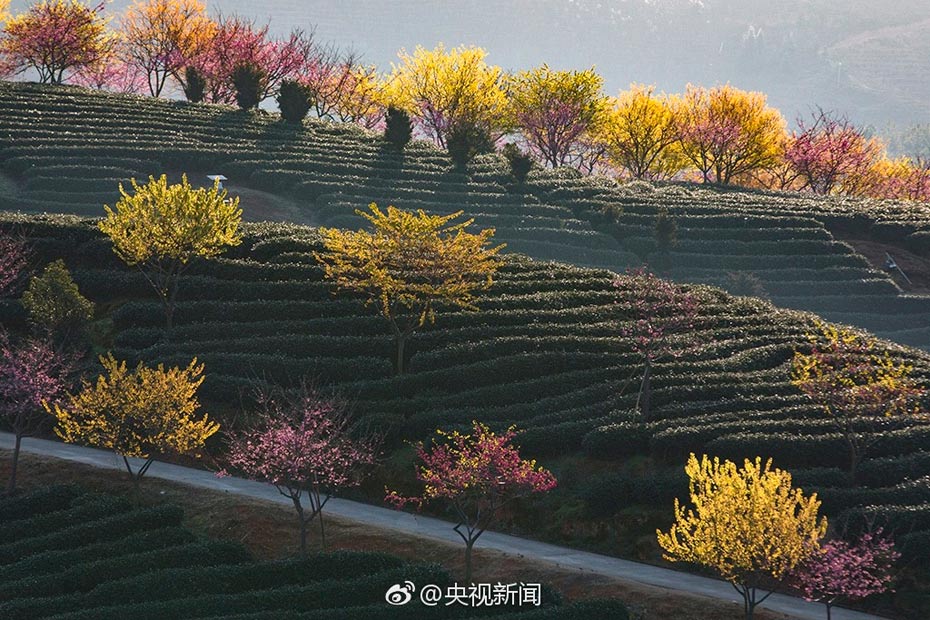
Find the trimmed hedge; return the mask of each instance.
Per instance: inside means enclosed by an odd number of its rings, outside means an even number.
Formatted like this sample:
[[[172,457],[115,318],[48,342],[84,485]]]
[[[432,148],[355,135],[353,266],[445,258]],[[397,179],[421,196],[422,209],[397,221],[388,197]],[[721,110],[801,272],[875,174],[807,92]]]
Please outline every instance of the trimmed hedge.
[[[226,616],[238,613],[275,610],[306,611],[378,602],[382,601],[388,587],[408,580],[418,584],[431,583],[444,587],[452,582],[443,568],[433,565],[409,565],[350,579],[335,578],[304,586],[299,585],[221,595],[192,596],[188,598],[92,608],[54,615],[57,620],[123,620],[128,617],[137,620],[161,620],[172,617],[195,617]]]
[[[155,576],[171,572],[171,569],[182,569],[188,577],[204,572],[217,565],[247,563],[251,558],[241,545],[227,542],[208,542],[179,545],[73,565],[59,572],[29,577],[3,583],[0,587],[0,600],[10,601],[0,604],[0,617],[24,619],[68,611],[95,602],[102,604],[118,600],[122,601],[134,591],[145,600],[155,595],[145,589],[133,590],[131,586],[120,592],[120,583],[139,581],[146,584],[145,577],[153,570]],[[76,593],[90,593],[82,597]],[[141,580],[133,575],[143,575]],[[182,580],[178,585],[184,587]]]
[[[51,549],[71,549],[115,537],[158,527],[163,527],[180,524],[182,513],[180,508],[171,505],[145,509],[137,509],[87,523],[75,524],[43,536],[17,541],[10,542],[0,545],[0,564],[8,564],[33,554]]]
[[[338,575],[340,579],[350,579],[402,567],[406,563],[398,557],[382,553],[338,551],[326,554],[312,554],[304,558],[266,562],[244,563],[247,558],[235,559],[235,566],[227,562],[204,563],[194,568],[180,566],[111,581],[96,588],[81,599],[81,606],[88,607],[118,600],[126,604],[139,601],[169,600],[204,594],[235,594],[245,591],[269,589],[290,585],[306,585],[313,582],[324,581]],[[192,558],[199,559],[200,555],[192,554]]]
[[[651,438],[651,434],[643,423],[634,419],[598,427],[585,435],[583,439],[582,446],[586,454],[592,458],[607,459],[623,459],[633,455],[642,453]],[[637,415],[634,411],[631,415]]]
[[[178,527],[164,527],[138,532],[130,532],[124,536],[91,544],[69,550],[52,549],[33,554],[13,563],[0,566],[0,579],[13,581],[62,571],[62,566],[85,564],[100,560],[109,559],[114,560],[123,556],[137,554],[191,544],[196,539],[188,530]]]
[[[689,495],[688,479],[681,468],[673,471],[661,471],[638,475],[619,472],[603,474],[592,478],[583,484],[579,494],[591,514],[596,517],[611,517],[619,511],[632,505],[667,508],[671,506],[676,498],[685,501]]]
[[[41,514],[8,523],[0,522],[0,540],[24,540],[49,534],[59,529],[64,524],[71,524],[92,521],[105,516],[117,514],[129,510],[130,504],[126,499],[109,496],[84,495],[74,499],[70,507]]]
[[[85,492],[77,485],[52,485],[39,488],[30,492],[18,494],[11,498],[4,498],[0,503],[0,523],[5,524],[25,519],[30,519],[36,516],[56,511],[67,509],[77,497]]]

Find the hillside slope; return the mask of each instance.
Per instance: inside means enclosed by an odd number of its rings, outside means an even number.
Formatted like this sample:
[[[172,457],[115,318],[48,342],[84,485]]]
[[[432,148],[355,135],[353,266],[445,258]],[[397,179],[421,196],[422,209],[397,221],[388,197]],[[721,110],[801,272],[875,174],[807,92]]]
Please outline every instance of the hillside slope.
[[[98,329],[110,329],[111,342],[101,343],[121,358],[186,365],[194,355],[205,364],[207,378],[201,389],[207,410],[223,424],[231,424],[253,389],[266,381],[292,387],[309,375],[349,396],[365,423],[388,434],[390,448],[404,450],[402,440],[421,440],[438,427],[465,426],[477,418],[498,429],[517,423],[524,453],[559,465],[560,486],[551,506],[580,506],[570,520],[609,519],[631,505],[646,505],[666,522],[673,497],[683,495],[681,464],[692,450],[733,458],[770,456],[807,490],[820,492],[826,513],[855,529],[875,520],[894,530],[909,559],[924,561],[930,529],[930,451],[930,424],[916,418],[884,433],[860,467],[860,487],[847,487],[845,442],[828,419],[789,384],[790,361],[796,349],[803,349],[815,317],[704,286],[689,287],[701,302],[693,334],[702,345],[654,368],[654,419],[640,426],[632,410],[636,394],[624,384],[639,368],[629,340],[621,335],[637,290],[624,297],[613,285],[615,273],[510,256],[492,289],[479,300],[480,312],[445,312],[410,344],[409,375],[391,375],[392,343],[383,318],[356,299],[333,295],[311,253],[321,250],[316,229],[285,224],[248,224],[243,244],[222,259],[196,265],[186,277],[170,338],[164,336],[162,311],[141,274],[123,267],[93,222],[60,216],[3,215],[0,228],[24,234],[40,263],[62,257],[71,268],[82,292],[99,305]],[[922,385],[930,385],[930,354],[885,343],[896,359],[909,361]],[[0,322],[10,328],[24,327],[23,309],[17,301],[0,303]],[[371,491],[376,496],[387,482],[410,475],[409,460],[374,481]],[[623,469],[631,457],[651,464],[632,477]]]
[[[679,242],[671,258],[671,276],[680,281],[728,285],[737,276],[753,276],[776,304],[820,313],[831,320],[852,323],[908,345],[930,348],[930,296],[911,294],[837,236],[877,240],[930,258],[930,208],[923,205],[681,188],[620,187],[604,178],[578,178],[566,171],[534,173],[526,188],[512,188],[503,162],[496,156],[481,157],[465,174],[453,170],[446,155],[425,143],[413,143],[401,156],[385,148],[377,137],[356,128],[309,121],[301,129],[283,125],[273,116],[247,114],[228,108],[105,94],[77,89],[5,83],[0,85],[0,166],[5,188],[0,205],[7,209],[101,215],[102,205],[118,199],[118,183],[152,174],[188,172],[196,183],[209,173],[225,173],[232,188],[243,187],[245,217],[252,220],[276,218],[338,226],[357,226],[353,210],[372,201],[445,213],[460,209],[476,219],[476,226],[493,226],[511,252],[619,271],[648,259],[654,248],[652,229],[658,207],[668,207],[679,226]],[[286,200],[287,208],[270,208],[259,192]]]

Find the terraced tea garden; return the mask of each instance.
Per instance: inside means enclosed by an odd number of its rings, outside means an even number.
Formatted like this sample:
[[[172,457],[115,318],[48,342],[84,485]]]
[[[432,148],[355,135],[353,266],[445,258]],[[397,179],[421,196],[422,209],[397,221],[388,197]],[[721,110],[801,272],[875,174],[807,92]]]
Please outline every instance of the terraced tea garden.
[[[446,154],[425,143],[412,143],[401,156],[387,148],[377,135],[349,126],[308,121],[298,130],[280,123],[275,116],[243,113],[230,108],[107,94],[70,88],[4,83],[0,89],[0,168],[15,191],[1,197],[4,208],[95,216],[118,198],[117,183],[154,174],[188,172],[194,177],[223,172],[234,183],[288,197],[306,212],[306,221],[333,226],[355,226],[359,221],[353,211],[373,201],[441,213],[463,210],[481,227],[493,226],[510,251],[542,259],[620,270],[638,264],[654,253],[653,227],[658,207],[667,207],[678,224],[679,240],[671,255],[671,276],[680,281],[727,285],[733,272],[754,276],[777,305],[817,312],[829,319],[861,326],[902,344],[930,348],[930,297],[906,292],[890,277],[837,237],[857,236],[874,239],[930,257],[930,208],[923,205],[768,193],[724,192],[682,187],[622,187],[604,178],[579,178],[564,172],[533,172],[526,187],[514,188],[502,158],[483,155],[464,173],[454,171]],[[246,219],[265,219],[260,206],[243,204]]]
[[[851,487],[844,470],[849,461],[843,435],[789,381],[793,352],[806,349],[817,316],[865,327],[896,341],[882,343],[924,386],[930,385],[930,354],[915,347],[930,347],[930,296],[909,293],[839,238],[870,238],[929,258],[930,214],[926,206],[665,186],[629,185],[562,172],[534,172],[525,185],[516,186],[499,156],[482,156],[465,172],[455,171],[444,153],[420,142],[394,153],[375,135],[344,126],[312,122],[294,130],[267,116],[207,106],[32,85],[0,84],[0,168],[17,191],[3,197],[0,229],[24,236],[38,265],[63,258],[84,295],[97,304],[93,345],[122,359],[184,366],[195,356],[205,364],[207,378],[199,393],[219,423],[233,425],[250,391],[264,383],[295,387],[308,376],[347,395],[369,427],[387,433],[389,452],[444,428],[480,420],[499,430],[517,423],[523,453],[552,463],[561,483],[551,502],[579,508],[569,518],[608,525],[629,507],[668,510],[688,489],[680,467],[691,451],[731,458],[769,456],[807,491],[817,491],[833,524],[850,532],[881,524],[894,533],[907,562],[918,571],[930,557],[930,425],[918,417],[884,431],[859,468],[858,486]],[[219,259],[195,264],[184,277],[171,333],[165,336],[163,311],[144,276],[120,263],[95,223],[104,203],[115,203],[118,182],[160,173],[222,173],[246,187],[287,197],[307,213],[306,220],[329,226],[358,226],[354,210],[372,201],[444,214],[463,209],[481,227],[494,226],[510,252],[477,311],[444,311],[408,344],[408,374],[392,374],[392,340],[383,318],[359,299],[334,294],[313,254],[324,250],[317,228],[289,223],[246,223],[243,243]],[[654,219],[665,206],[678,225],[678,242],[668,257],[671,273],[700,303],[691,337],[701,346],[681,345],[681,356],[653,367],[652,417],[644,422],[633,410],[640,360],[625,332],[638,291],[622,294],[614,285],[617,271],[656,258]],[[774,303],[725,293],[733,273],[753,276]],[[25,327],[25,313],[19,301],[0,302],[0,323],[14,329]],[[261,221],[264,213],[243,203],[246,218]],[[381,492],[384,480],[375,480],[369,498]],[[907,588],[908,596],[927,596],[917,586]],[[905,607],[928,609],[927,603],[909,601]],[[73,215],[36,215],[45,210]]]
[[[106,619],[220,618],[242,620],[418,619],[512,617],[531,620],[571,620],[595,617],[627,618],[626,608],[618,601],[590,601],[562,605],[552,590],[543,589],[543,607],[529,608],[514,605],[489,608],[474,608],[421,605],[416,598],[403,607],[385,604],[385,592],[397,583],[434,584],[444,588],[453,582],[448,573],[438,565],[408,562],[384,553],[343,551],[270,561],[255,561],[240,544],[202,539],[181,525],[182,511],[176,506],[135,507],[125,498],[83,491],[76,486],[43,487],[0,501],[0,575],[0,616],[10,619]]]
[[[792,353],[807,346],[805,335],[813,329],[814,315],[778,309],[763,301],[731,296],[716,288],[694,285],[689,288],[701,303],[694,336],[703,345],[654,368],[653,420],[641,425],[632,411],[636,393],[623,385],[640,368],[630,340],[620,335],[633,301],[622,297],[613,285],[613,272],[510,256],[476,312],[446,312],[411,342],[409,374],[394,377],[391,364],[392,343],[384,320],[359,300],[334,296],[311,252],[322,250],[315,228],[282,224],[246,224],[243,244],[221,259],[198,264],[185,279],[170,338],[165,340],[162,309],[142,276],[122,265],[92,221],[63,216],[7,216],[1,228],[21,232],[42,261],[64,258],[84,294],[107,311],[97,319],[112,328],[106,346],[125,359],[185,365],[194,355],[205,364],[207,378],[201,390],[209,411],[223,423],[232,422],[244,396],[262,380],[293,387],[307,375],[337,387],[370,425],[388,433],[390,447],[428,436],[436,427],[465,426],[477,418],[499,429],[515,423],[523,430],[518,439],[526,455],[557,463],[567,458],[587,458],[590,475],[565,479],[557,501],[581,501],[592,518],[607,518],[631,504],[667,508],[687,490],[680,465],[692,450],[736,459],[761,454],[792,471],[803,488],[820,492],[827,514],[854,529],[876,521],[890,525],[910,560],[926,557],[930,535],[929,426],[918,418],[883,435],[860,468],[862,485],[850,489],[844,470],[848,459],[844,441],[829,421],[789,383]],[[895,357],[913,364],[915,378],[930,385],[930,354],[887,343]],[[11,327],[23,324],[23,310],[17,301],[2,305],[2,322]],[[633,457],[650,459],[655,465],[646,473],[620,472],[620,465]]]

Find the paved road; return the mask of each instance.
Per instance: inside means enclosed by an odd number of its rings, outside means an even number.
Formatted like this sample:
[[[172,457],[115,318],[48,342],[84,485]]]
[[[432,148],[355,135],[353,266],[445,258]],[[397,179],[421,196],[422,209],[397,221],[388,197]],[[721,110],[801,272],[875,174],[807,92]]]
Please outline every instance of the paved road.
[[[721,581],[668,569],[520,538],[488,531],[479,539],[477,546],[527,558],[548,562],[626,581],[741,603],[731,585]],[[368,525],[398,530],[407,534],[458,544],[462,541],[453,531],[449,522],[347,500],[333,499],[326,506],[327,513]],[[146,476],[268,501],[290,504],[289,500],[280,495],[272,486],[232,477],[220,478],[206,471],[158,462],[151,466]],[[125,469],[123,463],[113,453],[51,441],[30,438],[23,441],[23,452],[53,457],[103,468]],[[799,620],[823,620],[825,613],[823,605],[809,603],[798,598],[775,594],[765,601],[761,607],[790,615]],[[878,616],[836,608],[832,616],[834,620],[879,620]],[[0,432],[0,448],[12,449],[14,436]]]

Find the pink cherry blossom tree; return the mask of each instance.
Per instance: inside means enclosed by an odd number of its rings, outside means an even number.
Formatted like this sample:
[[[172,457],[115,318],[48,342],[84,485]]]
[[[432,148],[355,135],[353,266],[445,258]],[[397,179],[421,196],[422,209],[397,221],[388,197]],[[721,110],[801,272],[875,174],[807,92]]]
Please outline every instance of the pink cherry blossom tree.
[[[71,80],[74,85],[124,94],[149,94],[149,88],[148,78],[138,64],[127,61],[127,56],[117,45],[113,52],[104,56],[98,62],[80,67],[74,74]]]
[[[300,530],[300,552],[306,553],[309,527],[314,519],[319,518],[321,550],[325,545],[325,533],[322,510],[332,495],[342,489],[360,484],[366,468],[375,462],[378,440],[372,436],[355,437],[347,405],[340,401],[324,397],[313,389],[303,389],[298,397],[283,395],[281,391],[262,397],[262,410],[256,424],[249,429],[230,436],[227,457],[228,468],[240,471],[249,478],[274,485],[281,494],[291,500],[296,511]],[[228,475],[224,469],[218,475]]]
[[[264,72],[259,95],[261,101],[273,95],[283,80],[297,78],[312,60],[315,48],[312,35],[296,29],[287,38],[272,38],[269,33],[269,25],[257,26],[254,21],[237,16],[230,16],[219,19],[214,33],[203,53],[189,60],[188,64],[199,69],[207,81],[207,98],[214,103],[235,103],[235,89],[232,82],[232,75],[238,66],[253,66]]]
[[[514,119],[528,147],[546,166],[555,167],[566,165],[578,140],[595,126],[606,109],[606,101],[602,94],[603,80],[593,69],[582,71],[557,71],[544,66],[518,73],[507,80],[508,97]]]
[[[550,490],[558,484],[552,473],[536,465],[536,461],[521,459],[518,449],[510,443],[516,434],[515,428],[511,427],[498,436],[482,423],[473,422],[472,434],[437,430],[437,441],[429,451],[422,443],[417,445],[417,455],[421,462],[416,471],[417,480],[424,484],[421,496],[406,497],[387,489],[385,501],[400,509],[411,504],[420,509],[425,504],[434,500],[443,500],[450,503],[459,521],[454,529],[466,545],[466,564],[465,581],[470,583],[472,572],[472,552],[475,542],[494,521],[504,506],[518,498]]]
[[[614,285],[620,294],[622,303],[629,303],[631,307],[630,321],[620,330],[623,336],[632,340],[633,350],[640,356],[643,365],[642,376],[636,406],[645,421],[651,417],[651,380],[654,363],[668,357],[677,357],[690,346],[690,342],[679,342],[678,336],[684,336],[693,328],[699,307],[696,297],[671,282],[660,278],[642,268],[629,271],[614,281]]]
[[[808,122],[801,118],[797,121],[798,128],[790,137],[784,156],[787,163],[797,174],[806,189],[819,194],[825,194],[852,189],[860,184],[862,179],[866,178],[872,166],[881,154],[881,147],[876,141],[866,138],[863,132],[844,116],[819,109],[812,115],[812,121]]]
[[[380,127],[384,119],[386,109],[382,100],[382,83],[375,66],[364,64],[357,53],[351,50],[343,51],[331,44],[316,49],[297,80],[309,89],[311,107],[318,118],[345,123],[356,123],[368,129],[374,129]]]
[[[883,536],[880,529],[873,533],[866,533],[853,544],[843,540],[833,540],[826,543],[806,561],[799,565],[792,577],[792,581],[802,593],[806,600],[825,603],[828,619],[830,620],[833,604],[842,599],[853,601],[887,591],[893,578],[892,567],[900,556],[890,539]]]
[[[53,420],[43,408],[43,404],[53,405],[66,396],[76,357],[58,351],[48,342],[38,339],[26,339],[15,343],[5,334],[0,334],[0,417],[12,431],[15,437],[10,474],[7,486],[7,495],[12,494],[15,490],[17,471],[22,439],[31,436],[40,431]]]
[[[71,72],[97,62],[112,49],[114,38],[107,28],[107,20],[103,14],[105,2],[89,5],[77,0],[43,0],[32,4],[29,9],[10,18],[3,27],[4,35],[0,43],[4,64],[14,72],[19,73],[32,69],[37,72],[41,83],[62,84]]]

